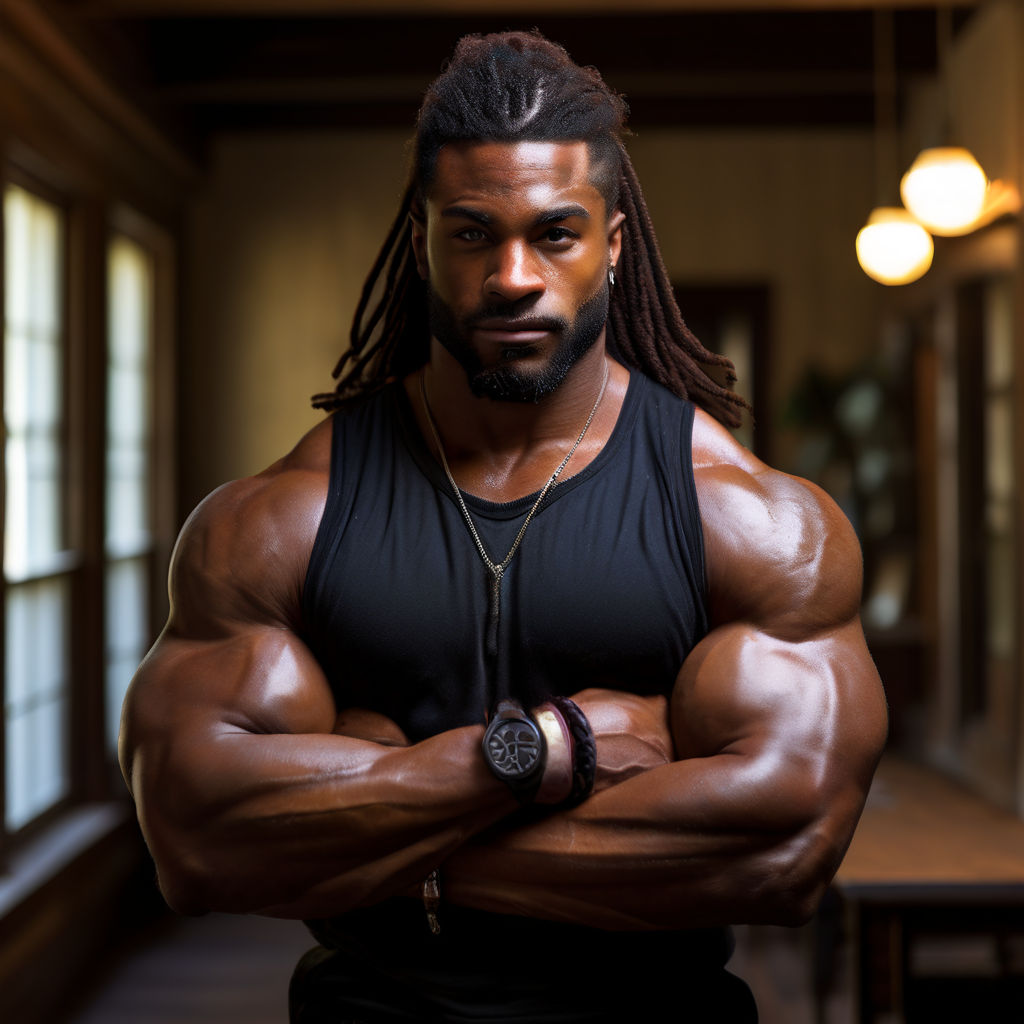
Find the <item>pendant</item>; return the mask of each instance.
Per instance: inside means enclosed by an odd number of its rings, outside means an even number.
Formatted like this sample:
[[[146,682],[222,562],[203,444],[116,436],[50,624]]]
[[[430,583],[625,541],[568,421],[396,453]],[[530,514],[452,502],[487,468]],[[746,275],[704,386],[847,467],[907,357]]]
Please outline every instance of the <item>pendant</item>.
[[[500,615],[501,584],[504,568],[502,564],[494,564],[488,567],[491,575],[490,595],[486,635],[486,646],[487,654],[490,659],[496,659],[498,651],[498,634]]]

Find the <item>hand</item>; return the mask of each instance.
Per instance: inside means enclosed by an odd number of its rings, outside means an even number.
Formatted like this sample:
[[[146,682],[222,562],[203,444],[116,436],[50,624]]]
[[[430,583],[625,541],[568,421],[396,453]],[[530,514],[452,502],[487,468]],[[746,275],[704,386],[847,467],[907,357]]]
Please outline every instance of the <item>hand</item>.
[[[594,792],[609,788],[637,775],[671,762],[673,758],[673,744],[669,728],[667,700],[664,696],[640,696],[620,691],[591,688],[571,697],[586,716],[594,733],[597,747],[597,769]]]
[[[343,709],[336,718],[333,734],[364,740],[386,746],[403,747],[410,746],[408,738],[396,723],[382,714],[363,708]]]

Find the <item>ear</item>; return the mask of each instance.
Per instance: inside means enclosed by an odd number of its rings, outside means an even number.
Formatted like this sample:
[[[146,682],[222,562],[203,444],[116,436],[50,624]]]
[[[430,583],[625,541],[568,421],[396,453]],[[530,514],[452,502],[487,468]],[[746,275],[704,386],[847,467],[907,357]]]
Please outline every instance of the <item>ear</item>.
[[[425,213],[418,200],[414,200],[409,213],[412,238],[413,253],[419,275],[424,281],[429,279],[429,267],[427,258],[426,235],[426,220]]]
[[[621,253],[622,237],[622,226],[625,220],[625,213],[617,208],[608,219],[608,227],[609,266],[614,268],[617,264]]]

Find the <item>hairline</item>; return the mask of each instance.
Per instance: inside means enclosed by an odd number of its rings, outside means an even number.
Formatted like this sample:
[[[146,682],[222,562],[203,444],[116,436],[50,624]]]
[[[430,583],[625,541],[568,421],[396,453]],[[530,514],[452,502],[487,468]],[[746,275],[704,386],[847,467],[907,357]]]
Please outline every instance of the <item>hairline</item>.
[[[619,182],[621,167],[609,169],[607,165],[618,160],[611,155],[616,150],[616,140],[609,136],[591,139],[575,137],[557,138],[535,138],[525,137],[514,139],[488,138],[459,138],[449,139],[437,146],[430,164],[430,177],[425,182],[420,176],[420,161],[418,152],[413,172],[416,194],[421,202],[429,198],[430,188],[436,179],[438,159],[442,150],[449,145],[482,145],[490,143],[505,145],[517,145],[527,143],[542,143],[556,145],[573,145],[582,143],[587,147],[588,155],[587,180],[602,195],[607,221],[620,209]],[[418,151],[420,139],[416,138],[416,147]]]

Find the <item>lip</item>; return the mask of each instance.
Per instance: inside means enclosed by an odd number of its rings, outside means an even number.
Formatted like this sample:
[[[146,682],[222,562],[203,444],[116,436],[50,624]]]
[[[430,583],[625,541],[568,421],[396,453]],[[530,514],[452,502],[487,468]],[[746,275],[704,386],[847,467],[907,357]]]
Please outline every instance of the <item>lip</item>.
[[[473,333],[481,340],[504,344],[532,344],[541,341],[552,332],[551,326],[545,321],[533,317],[514,320],[494,319],[482,320],[474,326]]]

